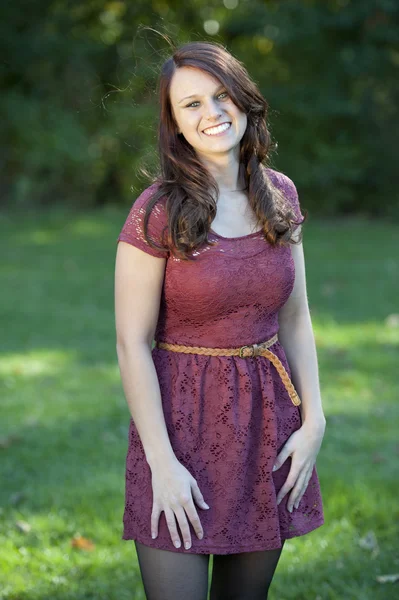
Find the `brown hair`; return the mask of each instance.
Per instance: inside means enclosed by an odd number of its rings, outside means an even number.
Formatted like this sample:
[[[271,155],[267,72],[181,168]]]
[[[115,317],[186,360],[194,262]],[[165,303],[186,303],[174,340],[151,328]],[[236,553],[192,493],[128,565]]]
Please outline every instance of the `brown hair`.
[[[185,260],[191,260],[190,252],[205,243],[212,222],[216,214],[216,202],[219,192],[217,182],[200,161],[193,148],[178,131],[170,100],[170,84],[176,69],[183,67],[197,68],[210,74],[224,85],[231,99],[238,108],[247,115],[247,127],[240,144],[240,163],[244,168],[245,182],[250,204],[258,220],[262,224],[265,238],[272,245],[301,242],[302,234],[295,241],[292,237],[296,217],[284,195],[274,187],[267,174],[265,163],[270,151],[273,147],[266,121],[268,105],[242,63],[230,54],[221,44],[214,42],[192,42],[179,47],[163,64],[158,83],[160,110],[158,129],[158,150],[160,162],[160,171],[153,182],[159,184],[147,206],[144,222],[144,234],[149,244],[159,250],[164,249],[148,238],[147,229],[149,216],[154,206],[162,196],[166,197],[166,210],[168,217],[168,227],[163,241],[174,255]]]

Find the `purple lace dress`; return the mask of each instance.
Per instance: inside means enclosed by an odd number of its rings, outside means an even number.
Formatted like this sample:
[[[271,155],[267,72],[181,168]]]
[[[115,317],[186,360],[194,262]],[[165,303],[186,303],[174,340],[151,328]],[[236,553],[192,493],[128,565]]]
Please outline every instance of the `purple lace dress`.
[[[199,541],[190,523],[192,546],[187,550],[174,548],[163,511],[160,516],[157,539],[152,540],[150,526],[153,499],[150,469],[136,428],[131,418],[126,465],[126,484],[123,540],[136,540],[148,546],[178,552],[225,554],[281,548],[282,540],[306,534],[324,523],[321,494],[316,467],[297,510],[287,511],[287,497],[277,506],[276,495],[286,479],[290,468],[290,457],[277,472],[271,472],[275,458],[291,434],[301,426],[300,409],[293,404],[274,365],[265,357],[248,358],[186,354],[154,347],[152,355],[159,381],[166,426],[175,455],[195,478],[210,509],[204,510],[196,506],[204,531],[204,538]],[[236,347],[268,340],[278,331],[278,312],[288,299],[293,288],[295,269],[290,247],[272,247],[259,232],[229,239],[213,232],[207,237],[218,246],[205,245],[195,252],[196,262],[186,262],[152,249],[143,238],[142,225],[145,205],[155,187],[150,185],[136,200],[118,238],[152,255],[167,258],[159,315],[155,336],[156,340],[179,344],[210,347]],[[286,175],[267,169],[274,186],[279,187],[290,201],[299,221],[303,219],[295,186]],[[167,222],[162,199],[152,211],[149,223],[150,236],[158,241]],[[279,357],[291,377],[291,371],[282,345],[277,341],[270,349]]]

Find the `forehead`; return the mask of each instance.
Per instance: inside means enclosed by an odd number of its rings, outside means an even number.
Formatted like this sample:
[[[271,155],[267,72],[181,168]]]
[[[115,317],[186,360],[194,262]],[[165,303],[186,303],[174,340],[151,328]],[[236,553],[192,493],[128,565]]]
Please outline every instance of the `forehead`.
[[[172,103],[176,103],[183,97],[196,94],[200,95],[209,93],[221,85],[220,81],[208,73],[199,69],[188,67],[182,67],[175,70],[172,78],[170,88],[170,96]]]

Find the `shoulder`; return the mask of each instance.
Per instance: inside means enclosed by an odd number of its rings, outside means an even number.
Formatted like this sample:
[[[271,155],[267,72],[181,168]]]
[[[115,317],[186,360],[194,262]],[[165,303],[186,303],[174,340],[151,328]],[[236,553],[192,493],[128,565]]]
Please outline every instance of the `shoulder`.
[[[279,191],[284,197],[294,213],[298,223],[301,224],[305,219],[304,215],[303,215],[298,195],[297,189],[293,181],[286,174],[266,167],[266,172],[273,186],[279,190]]]
[[[154,195],[158,190],[161,183],[155,182],[143,190],[136,198],[131,206],[130,215],[131,218],[135,218],[143,224],[144,222],[144,218],[147,212],[147,208],[151,201]],[[166,196],[162,195],[151,208],[149,214],[149,224],[150,230],[154,227],[158,229],[165,227],[167,225]]]
[[[139,196],[135,199],[117,240],[129,243],[148,253],[158,257],[165,258],[165,254],[157,249],[153,248],[149,245],[149,240],[166,248],[166,244],[164,244],[164,232],[167,225],[167,221],[166,214],[163,207],[163,197],[160,198],[150,210],[147,225],[145,223],[145,216],[147,212],[147,206],[160,185],[156,183],[144,189]]]
[[[293,181],[285,174],[281,172],[275,170],[271,168],[266,168],[266,173],[274,186],[278,188],[285,196],[289,198],[296,197],[298,195],[296,187]]]
[[[154,195],[160,187],[159,183],[155,182],[143,190],[133,203],[133,206],[137,209],[146,208],[148,204]],[[157,202],[156,206],[163,206],[162,197],[159,202]]]

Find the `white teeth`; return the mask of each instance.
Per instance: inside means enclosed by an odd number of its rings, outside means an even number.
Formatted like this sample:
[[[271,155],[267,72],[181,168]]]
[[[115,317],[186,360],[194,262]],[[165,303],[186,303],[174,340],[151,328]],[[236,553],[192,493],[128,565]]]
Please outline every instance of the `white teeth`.
[[[207,135],[215,135],[220,133],[228,129],[231,125],[231,123],[225,123],[215,127],[204,130],[204,133]]]

